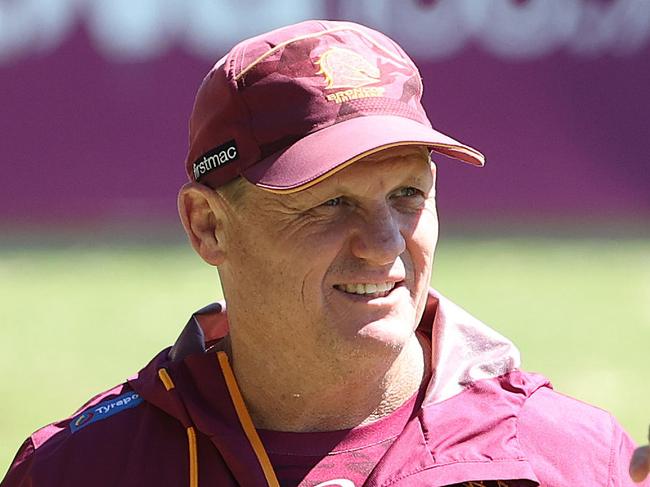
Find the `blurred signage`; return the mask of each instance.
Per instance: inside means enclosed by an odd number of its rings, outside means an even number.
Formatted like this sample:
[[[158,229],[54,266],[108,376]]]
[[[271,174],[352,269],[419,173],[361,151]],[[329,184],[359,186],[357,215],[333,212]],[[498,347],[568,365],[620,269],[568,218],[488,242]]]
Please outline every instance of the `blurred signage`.
[[[422,60],[442,59],[453,55],[469,43],[475,43],[494,55],[510,59],[530,59],[560,49],[576,55],[591,56],[604,54],[630,55],[646,47],[650,34],[650,1],[646,0],[410,0],[362,0],[333,2],[325,0],[22,0],[0,2],[0,65],[35,53],[55,50],[79,22],[87,30],[98,51],[108,58],[120,61],[147,60],[162,55],[173,45],[181,45],[193,54],[213,57],[216,49],[225,50],[241,39],[279,26],[309,18],[335,17],[354,20],[376,28],[398,39],[410,54]]]
[[[438,160],[440,214],[460,223],[464,218],[490,222],[511,217],[525,220],[566,218],[570,222],[635,219],[650,217],[650,171],[645,154],[650,153],[650,0],[19,0],[0,0],[0,161],[7,181],[0,192],[0,221],[77,223],[85,219],[176,219],[175,192],[187,179],[183,165],[187,148],[187,120],[198,84],[213,63],[239,40],[279,26],[309,18],[347,19],[380,29],[398,41],[417,61],[425,83],[423,102],[435,127],[485,152],[488,164],[482,170]]]

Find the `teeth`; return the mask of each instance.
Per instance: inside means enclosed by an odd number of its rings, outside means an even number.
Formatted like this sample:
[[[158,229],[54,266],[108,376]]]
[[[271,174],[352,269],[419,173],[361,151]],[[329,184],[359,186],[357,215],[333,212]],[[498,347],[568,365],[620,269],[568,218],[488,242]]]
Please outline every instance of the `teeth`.
[[[358,283],[338,285],[335,287],[348,293],[363,295],[368,294],[382,294],[387,292],[393,289],[396,283],[390,282],[385,282],[383,283]]]

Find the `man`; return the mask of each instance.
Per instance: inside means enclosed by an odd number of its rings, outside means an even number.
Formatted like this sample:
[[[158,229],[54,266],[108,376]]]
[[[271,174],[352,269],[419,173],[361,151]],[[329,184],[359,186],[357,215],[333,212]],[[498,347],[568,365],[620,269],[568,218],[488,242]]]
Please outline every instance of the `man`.
[[[94,398],[71,417],[36,432],[22,446],[2,486],[139,485],[300,486],[633,486],[628,470],[634,444],[609,414],[554,392],[545,378],[518,370],[519,356],[513,344],[428,287],[437,235],[435,199],[436,170],[429,157],[431,150],[481,167],[482,153],[432,129],[420,102],[422,87],[417,69],[398,45],[378,32],[353,23],[308,21],[243,41],[213,67],[199,90],[190,122],[190,150],[185,164],[190,180],[179,192],[179,212],[193,248],[207,263],[218,267],[226,301],[197,311],[175,343],[129,381]],[[640,449],[633,473],[640,479],[648,469]]]

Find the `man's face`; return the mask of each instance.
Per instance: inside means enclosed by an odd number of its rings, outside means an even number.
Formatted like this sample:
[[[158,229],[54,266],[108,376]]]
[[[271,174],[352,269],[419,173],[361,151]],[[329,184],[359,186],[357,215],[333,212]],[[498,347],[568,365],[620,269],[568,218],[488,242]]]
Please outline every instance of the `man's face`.
[[[355,163],[309,188],[292,194],[276,194],[249,185],[242,206],[227,211],[222,236],[226,257],[219,269],[228,306],[233,335],[238,334],[242,340],[258,340],[275,350],[279,347],[291,348],[291,353],[324,353],[367,350],[370,345],[401,349],[412,335],[424,310],[438,230],[434,191],[435,173],[423,148],[401,147],[384,150]]]

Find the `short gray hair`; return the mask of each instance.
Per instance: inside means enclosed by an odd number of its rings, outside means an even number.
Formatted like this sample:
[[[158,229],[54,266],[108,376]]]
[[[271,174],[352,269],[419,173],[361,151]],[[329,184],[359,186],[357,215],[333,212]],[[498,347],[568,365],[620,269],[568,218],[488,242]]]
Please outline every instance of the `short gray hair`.
[[[248,189],[247,186],[250,184],[244,178],[240,176],[219,187],[215,190],[222,198],[236,209],[244,205],[245,195]]]

